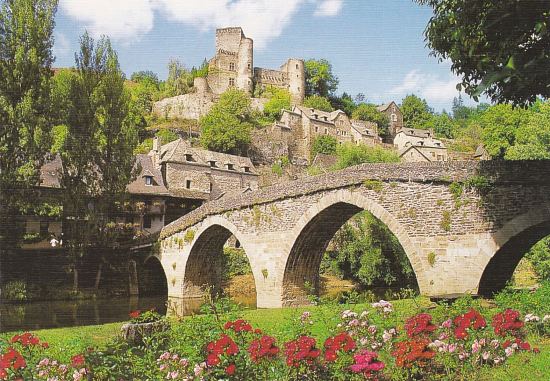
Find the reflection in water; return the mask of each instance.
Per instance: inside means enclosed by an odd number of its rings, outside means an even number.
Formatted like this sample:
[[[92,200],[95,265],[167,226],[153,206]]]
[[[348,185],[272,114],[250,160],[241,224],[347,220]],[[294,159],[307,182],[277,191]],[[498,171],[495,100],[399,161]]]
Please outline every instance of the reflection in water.
[[[128,320],[128,313],[136,309],[144,310],[154,308],[161,314],[166,314],[166,297],[128,297],[122,298],[97,299],[68,301],[52,301],[34,302],[19,304],[0,302],[0,332],[4,332],[20,330],[35,330],[39,329],[101,324]]]

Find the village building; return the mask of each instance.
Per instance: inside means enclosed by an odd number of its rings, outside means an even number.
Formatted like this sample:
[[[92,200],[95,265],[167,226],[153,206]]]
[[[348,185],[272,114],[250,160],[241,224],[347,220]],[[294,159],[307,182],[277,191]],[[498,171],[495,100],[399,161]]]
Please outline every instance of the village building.
[[[434,138],[433,130],[429,130],[406,128],[402,128],[396,135],[394,139],[394,144],[398,151],[402,162],[423,162],[446,161],[448,160],[448,156],[447,149],[443,142]]]
[[[293,104],[301,104],[305,97],[305,74],[304,61],[300,59],[289,59],[277,70],[254,67],[253,40],[245,36],[242,28],[238,27],[216,29],[216,55],[208,61],[208,74],[206,78],[195,78],[193,91],[191,93],[164,99],[155,103],[153,107],[153,113],[162,117],[169,118],[198,119],[209,111],[220,95],[230,88],[236,88],[242,90],[251,97],[270,87],[280,88],[289,91]],[[263,98],[252,98],[252,107],[263,111],[263,105],[267,100]]]
[[[284,146],[287,150],[278,151],[279,155],[282,151],[294,164],[305,165],[309,164],[313,158],[310,157],[312,147],[316,138],[323,136],[333,136],[339,144],[350,143],[372,145],[380,144],[381,140],[377,132],[377,126],[373,123],[350,119],[342,110],[327,112],[303,106],[296,105],[290,110],[283,110],[280,119],[266,129],[266,133],[261,135],[261,139],[256,139],[253,145],[262,146],[261,140],[269,139],[269,146]]]
[[[132,226],[139,236],[147,236],[158,232],[166,225],[191,211],[207,201],[239,192],[258,189],[258,174],[249,158],[219,153],[191,147],[189,143],[182,139],[160,146],[159,140],[155,137],[152,151],[148,154],[140,154],[136,156],[136,167],[140,171],[127,187],[128,199],[120,205],[120,210],[112,211],[114,221],[125,226]],[[25,232],[22,250],[49,250],[62,248],[63,230],[62,216],[51,217],[32,215],[22,216]],[[61,205],[62,201],[60,195],[63,166],[59,155],[44,163],[40,170],[40,185],[36,188],[42,199],[46,198]]]
[[[390,124],[389,123],[388,135],[387,139],[388,143],[392,143],[396,135],[404,126],[403,115],[401,111],[395,102],[391,100],[391,102],[378,106],[377,109],[378,111],[384,113],[388,117]]]

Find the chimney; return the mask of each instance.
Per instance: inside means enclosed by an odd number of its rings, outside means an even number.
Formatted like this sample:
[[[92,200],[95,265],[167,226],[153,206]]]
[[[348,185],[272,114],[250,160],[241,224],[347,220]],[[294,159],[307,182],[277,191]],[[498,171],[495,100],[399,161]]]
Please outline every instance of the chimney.
[[[158,154],[160,150],[160,140],[156,135],[153,139],[152,149],[154,153]]]

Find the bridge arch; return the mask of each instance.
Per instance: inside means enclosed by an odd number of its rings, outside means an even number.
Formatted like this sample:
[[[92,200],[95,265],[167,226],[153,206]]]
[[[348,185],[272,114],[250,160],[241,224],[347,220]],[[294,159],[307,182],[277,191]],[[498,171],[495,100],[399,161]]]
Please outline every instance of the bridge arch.
[[[139,291],[139,295],[168,295],[168,284],[166,274],[161,262],[160,258],[154,255],[149,255],[143,262],[141,266],[141,273],[138,277]]]
[[[206,288],[210,288],[212,293],[216,294],[220,292],[223,280],[223,248],[228,239],[233,235],[239,243],[246,255],[253,271],[254,281],[256,286],[256,276],[250,249],[247,244],[247,240],[233,223],[219,216],[210,216],[201,223],[201,227],[192,241],[185,267],[183,283],[183,297],[203,297]]]
[[[338,230],[353,216],[359,212],[364,210],[369,212],[386,225],[396,237],[404,250],[416,276],[421,293],[427,284],[422,262],[415,246],[412,242],[403,226],[385,209],[378,203],[361,194],[346,189],[342,189],[324,196],[303,215],[292,230],[287,257],[285,258],[282,291],[282,305],[304,304],[306,295],[305,282],[309,282],[317,289],[318,283],[319,269],[323,253]]]
[[[479,284],[478,293],[485,296],[491,296],[496,292],[500,291],[512,277],[515,270],[520,261],[533,245],[550,234],[550,208],[546,205],[542,205],[538,208],[534,208],[514,218],[505,224],[500,230],[493,234],[493,238],[495,245],[492,256],[484,268]]]

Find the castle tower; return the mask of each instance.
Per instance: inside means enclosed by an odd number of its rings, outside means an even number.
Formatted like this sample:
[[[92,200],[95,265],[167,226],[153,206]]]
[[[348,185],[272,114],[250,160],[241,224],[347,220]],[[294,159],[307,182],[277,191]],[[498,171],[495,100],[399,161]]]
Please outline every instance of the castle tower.
[[[221,94],[231,87],[235,87],[245,91],[251,95],[253,87],[253,40],[246,37],[240,27],[216,29],[216,56],[209,61],[209,66],[208,85],[214,94]]]
[[[292,102],[295,104],[300,105],[303,103],[305,96],[305,89],[306,85],[305,80],[305,65],[303,60],[299,59],[289,59],[285,65],[282,66],[287,69],[285,70],[288,76],[289,86],[289,91],[292,97]]]

